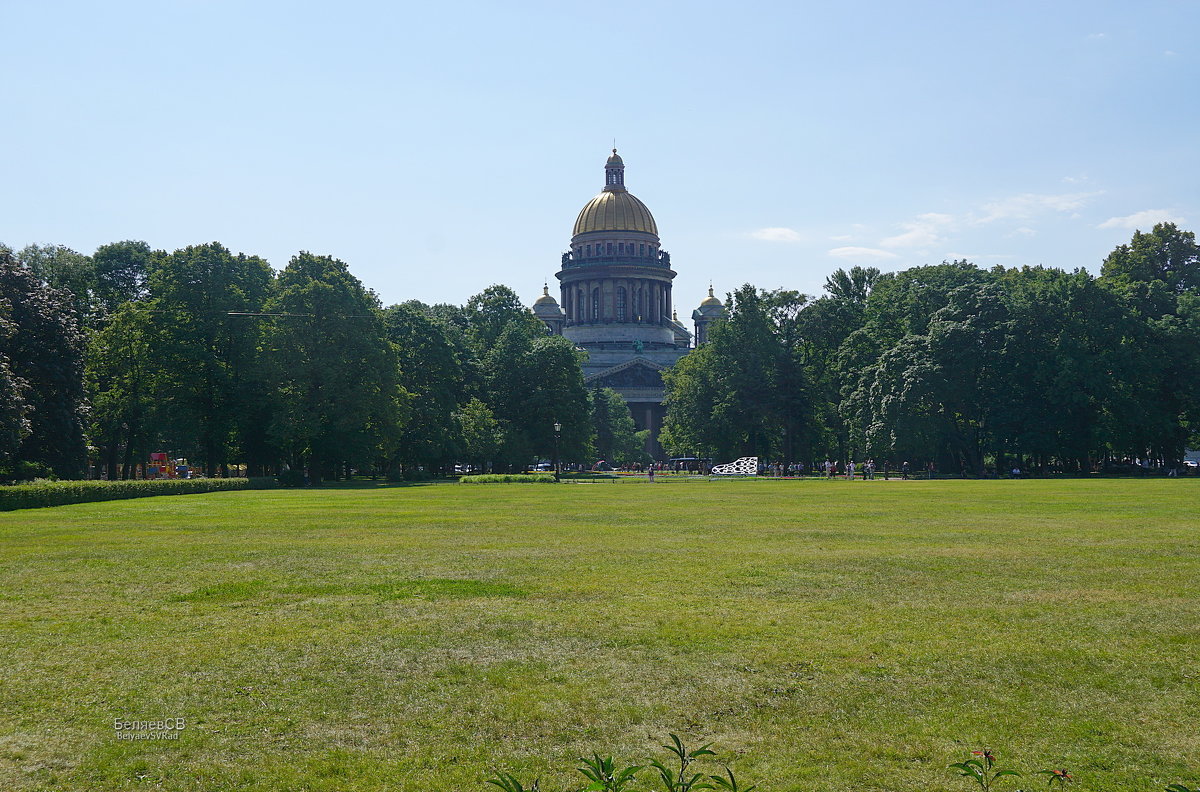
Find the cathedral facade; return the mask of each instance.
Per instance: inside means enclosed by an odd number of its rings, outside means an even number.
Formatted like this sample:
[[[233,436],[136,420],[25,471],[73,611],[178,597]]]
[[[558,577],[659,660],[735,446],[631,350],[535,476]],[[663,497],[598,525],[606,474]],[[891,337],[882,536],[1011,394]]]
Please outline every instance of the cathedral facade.
[[[708,325],[724,316],[725,308],[711,292],[693,314],[695,333],[679,322],[671,301],[674,276],[670,254],[662,248],[655,219],[646,205],[626,189],[624,162],[615,149],[605,164],[605,183],[601,192],[585,204],[576,219],[569,248],[562,256],[558,278],[560,299],[552,297],[547,286],[532,308],[551,333],[562,335],[588,354],[582,370],[587,387],[609,387],[621,394],[630,408],[638,430],[650,429],[647,451],[658,460],[665,456],[657,438],[665,415],[662,372],[707,338]]]

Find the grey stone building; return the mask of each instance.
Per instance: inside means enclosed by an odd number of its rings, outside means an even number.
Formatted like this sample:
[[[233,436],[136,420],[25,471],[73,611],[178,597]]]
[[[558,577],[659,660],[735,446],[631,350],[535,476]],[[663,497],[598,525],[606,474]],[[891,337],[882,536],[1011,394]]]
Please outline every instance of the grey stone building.
[[[663,451],[657,440],[664,416],[662,372],[688,353],[696,339],[703,344],[710,324],[725,315],[725,308],[711,292],[694,313],[695,335],[679,322],[672,303],[672,283],[675,276],[669,253],[662,249],[656,223],[648,207],[625,188],[623,161],[614,148],[605,165],[605,183],[602,191],[585,205],[576,218],[569,249],[561,258],[559,302],[545,289],[532,308],[551,333],[561,334],[589,355],[582,368],[587,387],[609,387],[621,394],[629,405],[638,429],[651,429],[648,451],[656,458],[663,458]]]

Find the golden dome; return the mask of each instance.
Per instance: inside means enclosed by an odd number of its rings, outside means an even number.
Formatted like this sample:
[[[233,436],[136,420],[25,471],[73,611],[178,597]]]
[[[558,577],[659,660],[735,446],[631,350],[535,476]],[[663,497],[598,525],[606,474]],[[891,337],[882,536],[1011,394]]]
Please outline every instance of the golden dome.
[[[714,306],[719,306],[723,307],[723,305],[719,298],[714,297],[713,288],[711,285],[708,291],[708,297],[703,300],[700,305],[701,307]]]
[[[548,285],[544,285],[543,295],[536,299],[534,305],[553,305],[557,308],[558,304],[554,297],[549,294],[548,289]]]
[[[625,190],[615,191],[606,190],[589,201],[580,212],[574,226],[573,235],[603,231],[631,231],[647,233],[657,236],[658,232],[654,218],[643,202]]]

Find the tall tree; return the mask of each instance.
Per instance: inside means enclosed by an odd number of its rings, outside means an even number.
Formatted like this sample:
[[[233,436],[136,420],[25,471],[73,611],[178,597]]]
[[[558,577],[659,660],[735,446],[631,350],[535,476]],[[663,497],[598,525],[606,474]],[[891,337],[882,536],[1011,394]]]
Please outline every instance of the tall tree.
[[[792,291],[758,291],[747,283],[731,296],[729,317],[712,328],[709,342],[664,373],[667,392],[666,446],[677,452],[701,451],[723,457],[738,454],[794,459],[806,454],[812,437],[811,398],[804,362],[799,314],[807,298]]]
[[[1200,247],[1196,242],[1194,233],[1180,230],[1174,223],[1158,223],[1149,234],[1136,230],[1130,243],[1118,246],[1106,259],[1102,268],[1102,276],[1107,280],[1126,285],[1162,283],[1169,298],[1154,307],[1161,313],[1173,312],[1173,298],[1183,292],[1200,290]]]
[[[30,268],[36,276],[52,287],[68,294],[77,324],[83,328],[92,326],[98,314],[93,291],[96,283],[94,265],[91,258],[62,245],[29,245],[21,250],[17,257],[19,262]]]
[[[152,265],[154,254],[146,242],[128,240],[100,246],[92,256],[93,287],[95,300],[101,313],[106,316],[114,312],[122,303],[141,300],[145,295],[147,277]]]
[[[26,382],[14,374],[8,354],[11,350],[11,342],[17,331],[15,324],[11,321],[11,307],[7,300],[0,299],[0,478],[6,477],[4,472],[10,470],[22,441],[29,432],[30,424],[28,416],[29,405],[26,400],[28,387]]]
[[[272,283],[273,274],[265,259],[233,253],[217,242],[188,247],[154,260],[149,278],[157,358],[160,365],[160,404],[173,450],[196,451],[204,462],[206,475],[212,475],[229,460],[239,441],[239,420],[255,403],[256,368],[261,322],[250,314],[261,311]]]
[[[109,479],[130,478],[134,465],[147,458],[153,430],[152,421],[155,402],[157,371],[155,341],[151,314],[135,304],[124,304],[90,337],[87,352],[86,383],[91,402],[90,435]]]
[[[294,467],[307,466],[314,478],[337,478],[347,465],[362,468],[382,461],[393,453],[402,424],[402,413],[409,396],[399,385],[396,349],[388,340],[378,298],[350,273],[345,262],[301,251],[279,275],[278,292],[268,305],[269,312],[280,314],[274,320],[266,343],[279,406],[273,427],[274,436]]]
[[[523,466],[537,457],[548,458],[553,454],[555,443],[553,426],[557,421],[562,427],[558,441],[560,456],[566,460],[581,460],[590,456],[591,430],[588,394],[583,383],[579,354],[567,340],[559,336],[548,336],[522,319],[509,323],[489,352],[483,364],[486,400],[503,429],[504,440],[499,459],[505,465]]]
[[[77,478],[83,474],[86,461],[84,426],[86,412],[83,388],[83,336],[77,322],[71,293],[48,285],[29,267],[21,264],[9,253],[0,251],[0,301],[9,314],[7,339],[0,348],[0,356],[7,359],[11,379],[25,383],[28,429],[17,452],[18,459],[46,466],[60,478]],[[10,416],[15,405],[9,405]]]
[[[618,465],[649,462],[650,458],[644,447],[648,430],[638,432],[628,405],[615,389],[596,387],[591,393],[591,417],[595,440],[596,453],[599,459]]]
[[[397,352],[401,387],[411,395],[408,418],[399,438],[398,460],[407,467],[421,466],[436,467],[452,461],[457,448],[453,417],[463,392],[464,379],[456,350],[449,337],[451,331],[442,322],[435,320],[420,304],[406,304],[389,306],[383,313],[385,331]]]

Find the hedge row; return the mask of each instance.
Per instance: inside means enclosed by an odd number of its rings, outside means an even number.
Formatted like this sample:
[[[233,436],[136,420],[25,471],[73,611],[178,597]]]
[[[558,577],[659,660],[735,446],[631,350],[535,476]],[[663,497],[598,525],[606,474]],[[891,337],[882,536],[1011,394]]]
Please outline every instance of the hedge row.
[[[459,479],[459,483],[480,484],[503,483],[554,483],[556,478],[551,474],[541,473],[537,474],[484,474],[463,476]]]
[[[272,488],[278,484],[273,478],[235,478],[221,479],[198,478],[171,480],[78,481],[37,481],[32,483],[0,487],[0,511],[54,506],[76,503],[113,500],[163,495],[191,494],[217,491]]]

